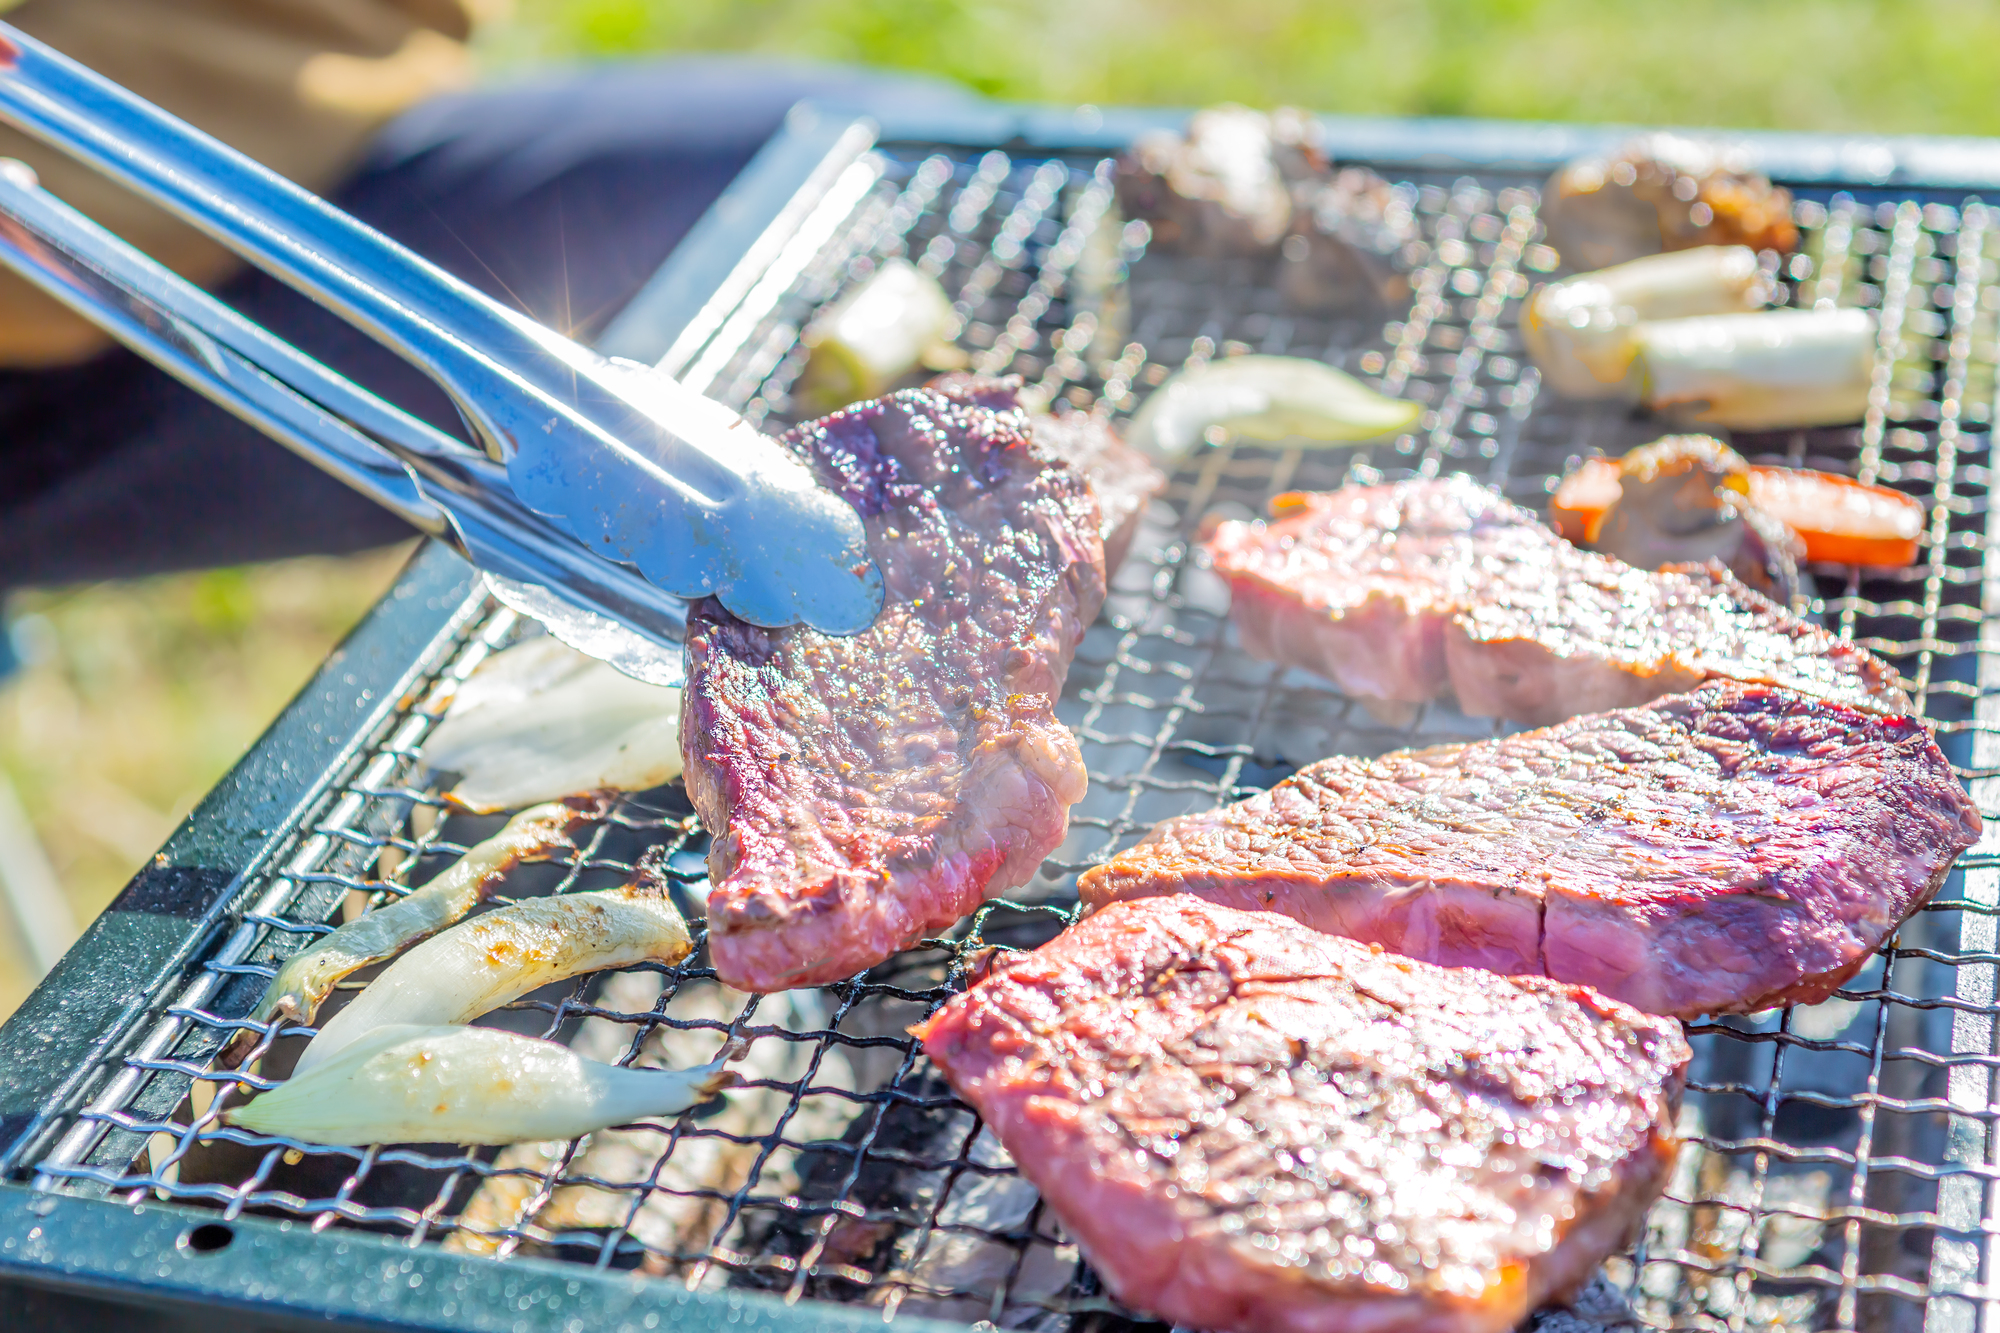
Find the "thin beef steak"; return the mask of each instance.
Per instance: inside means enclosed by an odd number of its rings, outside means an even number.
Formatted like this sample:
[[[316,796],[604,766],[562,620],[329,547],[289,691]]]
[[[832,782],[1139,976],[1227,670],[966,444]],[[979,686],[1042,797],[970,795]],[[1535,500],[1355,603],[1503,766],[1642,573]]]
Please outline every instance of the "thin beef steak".
[[[1088,478],[1100,508],[1107,570],[1115,574],[1128,552],[1148,503],[1166,487],[1168,478],[1147,456],[1123,442],[1110,422],[1092,413],[1072,412],[1060,416],[1042,415],[1032,418],[1035,442],[1070,464]]]
[[[752,627],[705,600],[690,615],[683,729],[689,796],[711,834],[710,953],[722,981],[741,990],[770,991],[848,978],[970,911],[988,894],[1023,883],[1066,834],[1068,809],[1087,784],[1077,741],[1054,714],[1069,662],[1105,592],[1098,510],[1081,476],[1036,446],[1007,385],[906,390],[795,428],[783,438],[861,512],[888,589],[886,608],[871,629],[852,638]]]
[[[1183,1325],[1226,1333],[1512,1329],[1536,1305],[1571,1291],[1632,1234],[1674,1159],[1673,1117],[1690,1053],[1678,1028],[1573,985],[1430,966],[1315,932],[1272,913],[1239,911],[1180,896],[1107,907],[1036,952],[1007,960],[918,1029],[931,1059],[987,1122],[1121,1300]]]
[[[1642,707],[1577,718],[1544,730],[1365,759],[1325,759],[1242,803],[1169,821],[1079,881],[1086,904],[1188,891],[1230,906],[1276,910],[1314,927],[1432,962],[1585,983],[1648,1012],[1686,1017],[1819,1001],[1848,979],[1896,926],[1931,897],[1981,826],[1976,810],[1923,724],[1768,687],[1719,682]]]
[[[1092,412],[1070,411],[1061,414],[1039,413],[1030,415],[1030,430],[1036,444],[1082,474],[1090,486],[1099,507],[1107,577],[1116,574],[1130,548],[1149,502],[1166,488],[1169,478],[1144,454],[1125,443],[1109,420]],[[995,378],[960,371],[934,377],[925,387],[959,395],[986,396],[1007,405],[1021,384],[1017,377]]]
[[[1717,678],[1776,684],[1844,702],[1900,713],[1911,708],[1892,668],[1740,583],[1719,565],[1684,565],[1653,572],[1570,545],[1521,507],[1464,477],[1283,496],[1281,517],[1264,523],[1223,522],[1205,546],[1214,566],[1232,585],[1233,615],[1246,650],[1255,656],[1315,671],[1360,698],[1415,705],[1452,689],[1465,712],[1543,725],[1582,713],[1631,706]]]

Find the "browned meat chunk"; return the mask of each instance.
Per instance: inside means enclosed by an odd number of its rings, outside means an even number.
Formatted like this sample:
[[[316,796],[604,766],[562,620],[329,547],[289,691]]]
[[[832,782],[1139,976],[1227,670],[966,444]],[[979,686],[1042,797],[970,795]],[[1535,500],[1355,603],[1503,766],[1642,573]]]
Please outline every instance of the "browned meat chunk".
[[[1229,910],[1183,896],[1108,907],[1033,954],[1009,958],[920,1029],[928,1054],[992,1128],[1121,1300],[1180,1324],[1225,1333],[1339,1333],[1343,1330],[1509,1330],[1542,1301],[1567,1294],[1632,1233],[1674,1161],[1673,1117],[1690,1053],[1676,1024],[1652,1019],[1579,986],[1428,966],[1310,931],[1272,913]]]
[[[1713,437],[1704,435],[1668,436],[1628,452],[1618,463],[1619,490],[1601,519],[1590,547],[1640,568],[1652,569],[1672,564],[1720,562],[1738,579],[1784,605],[1793,605],[1798,593],[1798,566],[1804,557],[1804,545],[1780,520],[1751,501],[1750,465],[1740,455]]]
[[[1391,256],[1421,236],[1409,201],[1377,173],[1364,167],[1350,166],[1339,169],[1322,185],[1294,188],[1298,200],[1292,234],[1283,242],[1275,284],[1287,308],[1304,313],[1381,313],[1404,304],[1410,296],[1408,279],[1392,267]]]
[[[1541,214],[1550,242],[1572,268],[1592,271],[1648,254],[1713,245],[1740,245],[1789,253],[1799,238],[1791,217],[1792,195],[1752,169],[1741,152],[1668,134],[1656,134],[1633,140],[1613,155],[1579,158],[1558,171],[1545,188]]]
[[[1408,296],[1408,286],[1383,259],[1415,234],[1406,205],[1399,205],[1386,181],[1367,169],[1352,167],[1335,172],[1320,149],[1320,128],[1311,115],[1286,107],[1267,114],[1232,104],[1195,112],[1182,133],[1162,129],[1142,135],[1119,160],[1116,181],[1121,208],[1129,216],[1149,222],[1158,248],[1203,258],[1237,257],[1278,258],[1274,282],[1289,309],[1316,314],[1373,313]]]
[[[1768,682],[1854,704],[1901,712],[1911,707],[1892,669],[1870,654],[1800,619],[1712,564],[1647,571],[1568,544],[1521,507],[1463,477],[1285,496],[1283,516],[1270,522],[1221,524],[1206,546],[1215,567],[1232,585],[1234,618],[1248,653],[1317,672],[1357,697],[1409,704],[1437,697],[1449,686],[1466,712],[1544,725],[1580,713],[1633,705],[1715,678]]]
[[[1649,1012],[1686,1017],[1819,1001],[1852,976],[1887,935],[1937,891],[1958,855],[1978,837],[1980,817],[1924,725],[1770,688],[1727,682],[1637,708],[1574,719],[1543,731],[1362,759],[1328,758],[1244,802],[1169,821],[1080,880],[1086,904],[1189,891],[1225,905],[1274,909],[1316,928],[1448,966],[1475,966],[1583,983]]]
[[[1275,116],[1234,105],[1221,105],[1194,113],[1182,134],[1163,129],[1142,135],[1118,162],[1116,181],[1120,204],[1128,216],[1149,221],[1160,246],[1198,255],[1257,255],[1272,252],[1293,227],[1294,187],[1318,183],[1327,176],[1327,164],[1318,151],[1311,120],[1298,111],[1280,110]]]
[[[911,389],[797,427],[783,438],[861,512],[888,590],[885,610],[868,632],[849,638],[748,626],[706,600],[690,616],[683,730],[689,796],[711,833],[710,950],[721,980],[740,989],[766,992],[848,977],[971,911],[987,894],[1023,883],[1066,834],[1068,808],[1087,785],[1079,747],[1054,711],[1074,649],[1105,595],[1098,509],[1082,477],[1035,445],[1007,386],[988,382],[955,390]]]

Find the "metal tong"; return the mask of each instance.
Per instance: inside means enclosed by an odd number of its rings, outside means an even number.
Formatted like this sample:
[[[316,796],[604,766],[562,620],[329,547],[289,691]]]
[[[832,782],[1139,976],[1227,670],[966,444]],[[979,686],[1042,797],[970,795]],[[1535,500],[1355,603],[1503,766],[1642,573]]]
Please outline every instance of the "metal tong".
[[[543,621],[562,639],[643,679],[677,684],[686,599],[709,595],[750,623],[852,634],[872,624],[884,596],[856,510],[817,483],[804,464],[731,411],[647,366],[606,358],[508,309],[302,189],[16,30],[0,23],[0,118],[89,164],[171,211],[412,361],[448,391],[484,453],[384,402],[193,286],[39,188],[30,169],[15,162],[0,170],[0,260],[174,376],[427,533],[449,542],[486,572],[500,599]]]

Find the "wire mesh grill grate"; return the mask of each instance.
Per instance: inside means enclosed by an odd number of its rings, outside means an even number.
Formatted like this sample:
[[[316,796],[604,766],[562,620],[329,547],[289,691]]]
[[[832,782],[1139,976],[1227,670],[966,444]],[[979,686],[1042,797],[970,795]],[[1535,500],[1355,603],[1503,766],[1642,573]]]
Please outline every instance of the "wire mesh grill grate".
[[[1318,451],[1219,444],[1195,455],[1156,504],[1074,666],[1062,714],[1082,739],[1092,780],[1067,842],[1033,883],[954,932],[839,987],[757,998],[726,992],[700,962],[589,977],[532,995],[488,1021],[565,1040],[596,1059],[684,1064],[707,1059],[732,1033],[746,1042],[743,1088],[677,1121],[619,1128],[582,1143],[335,1150],[219,1127],[213,1055],[282,959],[336,920],[417,884],[498,824],[444,810],[422,766],[423,739],[460,680],[522,628],[499,608],[479,619],[451,664],[355,765],[236,931],[109,1067],[37,1168],[48,1187],[181,1201],[374,1230],[496,1257],[542,1255],[705,1286],[745,1287],[1009,1327],[1111,1329],[1144,1323],[1113,1302],[995,1143],[929,1069],[904,1031],[960,985],[969,954],[988,944],[1037,944],[1071,918],[1074,874],[1170,815],[1241,798],[1316,758],[1492,734],[1444,704],[1392,726],[1313,678],[1252,661],[1230,647],[1226,591],[1188,559],[1188,538],[1207,518],[1253,516],[1278,492],[1449,471],[1468,471],[1537,510],[1560,474],[1590,452],[1617,453],[1658,433],[1641,420],[1543,397],[1513,328],[1520,301],[1556,258],[1539,240],[1532,181],[1397,174],[1380,233],[1410,297],[1393,318],[1307,318],[1287,311],[1262,266],[1147,253],[1144,229],[1116,221],[1107,160],[892,148],[866,158],[691,362],[685,377],[773,426],[789,419],[810,314],[892,254],[909,256],[957,297],[961,345],[976,369],[1017,373],[1049,401],[1123,414],[1175,367],[1247,350],[1320,357],[1426,405],[1416,431],[1385,445]],[[1832,1001],[1691,1027],[1697,1057],[1683,1120],[1691,1145],[1638,1246],[1605,1269],[1641,1324],[1677,1328],[1973,1328],[2000,1297],[1994,1242],[2000,1139],[1994,1135],[2000,850],[1989,836],[1945,889]],[[1921,561],[1907,572],[1821,571],[1813,612],[1903,670],[1989,818],[2000,808],[2000,622],[1987,568],[2000,216],[1962,198],[1805,192],[1796,210],[1807,240],[1776,274],[1790,301],[1878,307],[1882,332],[1875,391],[1863,426],[1737,436],[1744,454],[1854,474],[1922,496],[1933,515]],[[521,868],[510,893],[563,892],[620,883],[644,848],[665,845],[683,909],[699,921],[703,839],[678,788],[624,797],[568,856]],[[280,1077],[303,1040],[268,1045],[261,1076]]]

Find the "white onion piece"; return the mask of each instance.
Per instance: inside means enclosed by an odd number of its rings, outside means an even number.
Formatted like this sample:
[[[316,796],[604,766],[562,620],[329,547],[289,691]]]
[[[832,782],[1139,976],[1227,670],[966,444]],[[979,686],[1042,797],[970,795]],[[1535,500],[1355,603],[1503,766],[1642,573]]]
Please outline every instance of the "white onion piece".
[[[472,847],[463,857],[411,894],[346,923],[285,962],[250,1018],[262,1024],[277,1016],[306,1021],[339,979],[463,918],[516,865],[529,856],[569,845],[570,830],[602,809],[554,802],[520,812],[492,837]]]
[[[687,1071],[624,1068],[587,1059],[558,1044],[497,1029],[396,1024],[369,1032],[317,1067],[223,1114],[225,1122],[251,1131],[329,1145],[428,1142],[481,1145],[540,1139],[570,1139],[642,1118],[674,1116],[703,1102],[731,1079],[720,1060]]]
[[[794,394],[813,411],[829,411],[854,401],[877,396],[922,366],[947,370],[963,364],[963,356],[950,344],[960,322],[949,298],[937,280],[904,258],[891,258],[817,319],[801,338],[810,354]]]
[[[680,691],[640,682],[547,636],[519,644],[491,657],[460,687],[445,717],[424,744],[424,760],[432,770],[460,774],[447,799],[466,809],[482,813],[514,808],[591,790],[641,791],[671,781],[683,772],[679,732]]]
[[[1146,399],[1125,432],[1127,442],[1156,461],[1171,467],[1199,446],[1210,429],[1219,427],[1240,438],[1335,443],[1360,442],[1407,429],[1422,414],[1420,404],[1385,396],[1324,363],[1294,357],[1246,355],[1208,362],[1172,375]]]
[[[444,931],[403,956],[327,1022],[298,1059],[295,1076],[316,1067],[369,1032],[383,1026],[461,1024],[547,984],[597,970],[623,968],[649,960],[671,965],[690,953],[691,942],[685,922],[657,884],[641,883],[610,890],[529,900],[487,914]]]
[[[1702,424],[1747,429],[1836,424],[1861,420],[1867,408],[1877,339],[1876,315],[1861,309],[1786,309],[1664,321],[1639,326],[1638,359],[1645,382],[1645,401],[1654,408]]]
[[[1769,298],[1769,284],[1753,251],[1743,246],[1711,246],[1646,257],[1541,286],[1529,300],[1521,322],[1523,342],[1550,387],[1567,398],[1637,398],[1638,386],[1629,374],[1638,348],[1637,329],[1640,322],[1760,310]]]

